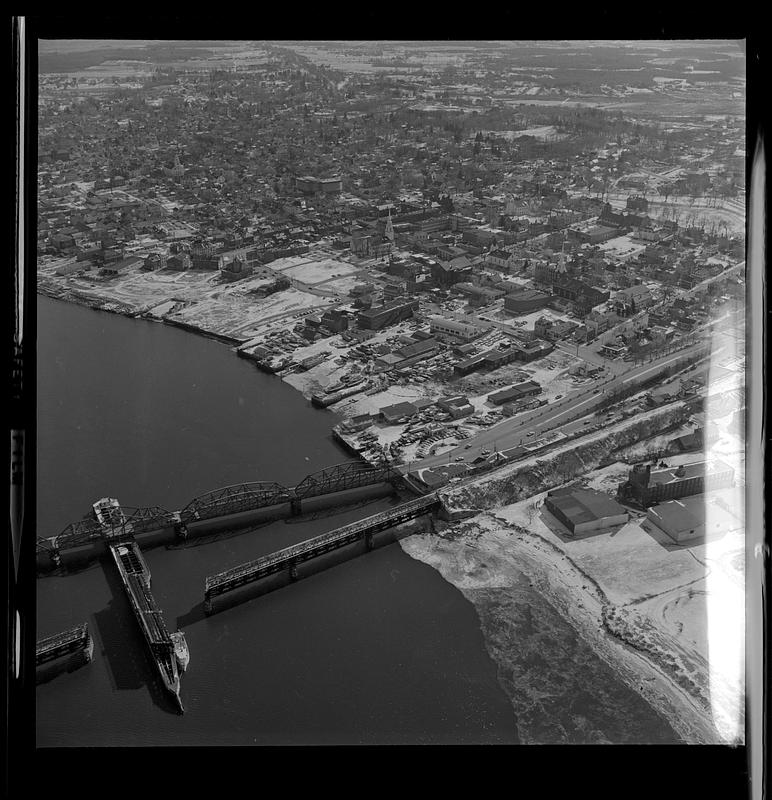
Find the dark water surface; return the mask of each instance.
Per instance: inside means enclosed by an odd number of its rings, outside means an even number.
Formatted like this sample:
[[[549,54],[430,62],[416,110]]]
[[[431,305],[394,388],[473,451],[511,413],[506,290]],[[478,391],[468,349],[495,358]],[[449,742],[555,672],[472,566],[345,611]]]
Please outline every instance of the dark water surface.
[[[181,687],[187,714],[175,715],[162,692],[111,563],[98,563],[76,574],[38,579],[38,638],[87,621],[95,641],[93,663],[56,676],[37,688],[37,740],[39,746],[304,744],[323,743],[516,743],[517,733],[512,706],[496,679],[496,668],[487,654],[474,608],[433,569],[408,557],[395,543],[208,618],[200,612],[205,576],[383,509],[397,499],[381,498],[340,511],[263,525],[239,536],[207,537],[181,549],[146,550],[156,599],[170,628],[184,629],[192,657]],[[123,505],[180,508],[196,495],[227,484],[270,479],[291,486],[310,472],[351,459],[329,436],[334,415],[316,410],[294,390],[231,353],[224,345],[164,325],[121,317],[41,297],[38,302],[38,534],[49,537],[83,516],[100,496],[117,496]]]

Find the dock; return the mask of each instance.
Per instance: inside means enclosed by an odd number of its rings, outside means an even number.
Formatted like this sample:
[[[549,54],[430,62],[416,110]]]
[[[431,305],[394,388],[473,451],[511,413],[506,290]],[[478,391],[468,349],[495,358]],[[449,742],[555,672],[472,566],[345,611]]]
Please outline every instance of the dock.
[[[212,602],[214,598],[273,574],[288,570],[292,579],[297,579],[297,565],[362,539],[366,541],[368,549],[372,549],[374,534],[437,510],[441,506],[437,493],[431,493],[394,508],[341,527],[293,546],[277,551],[218,574],[205,578],[204,607],[207,614],[212,612]]]
[[[40,640],[36,643],[35,656],[37,667],[65,656],[82,651],[85,656],[86,662],[91,662],[93,654],[93,641],[88,630],[88,625],[84,623],[68,630]]]

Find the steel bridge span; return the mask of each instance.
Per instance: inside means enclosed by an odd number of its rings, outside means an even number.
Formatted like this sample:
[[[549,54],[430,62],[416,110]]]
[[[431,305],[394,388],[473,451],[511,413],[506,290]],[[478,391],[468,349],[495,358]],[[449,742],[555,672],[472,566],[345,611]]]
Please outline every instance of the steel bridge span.
[[[173,529],[178,536],[184,538],[189,524],[289,503],[292,515],[301,514],[303,500],[381,483],[403,485],[403,478],[400,472],[387,465],[375,467],[359,462],[346,462],[310,474],[294,487],[286,487],[278,483],[264,481],[238,484],[212,490],[196,497],[179,511],[169,511],[158,506],[145,508],[121,507],[121,513],[112,516],[108,524],[102,524],[92,517],[68,524],[57,536],[37,539],[38,558],[47,556],[55,563],[59,563],[60,552],[100,541],[115,542],[143,534]]]
[[[287,570],[292,580],[298,579],[297,569],[299,564],[357,541],[364,539],[368,550],[372,549],[374,534],[424,515],[435,512],[442,506],[438,494],[434,492],[387,510],[335,529],[326,533],[243,564],[205,579],[204,609],[207,614],[213,613],[213,599],[229,592],[255,582],[262,578]]]

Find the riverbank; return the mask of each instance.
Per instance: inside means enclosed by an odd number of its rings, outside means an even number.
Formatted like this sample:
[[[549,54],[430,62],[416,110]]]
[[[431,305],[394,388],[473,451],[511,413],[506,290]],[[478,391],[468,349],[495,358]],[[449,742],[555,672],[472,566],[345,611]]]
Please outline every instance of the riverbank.
[[[668,553],[633,521],[624,528],[580,541],[565,541],[545,524],[549,521],[537,507],[539,496],[483,513],[433,535],[412,536],[400,542],[406,553],[432,566],[476,607],[489,653],[498,666],[499,680],[513,704],[521,741],[535,743],[581,742],[654,743],[667,741],[669,729],[675,742],[692,743],[737,743],[743,738],[742,674],[718,676],[707,658],[707,640],[693,642],[694,630],[677,623],[672,628],[649,613],[643,598],[656,598],[673,606],[687,596],[696,598],[690,612],[692,620],[706,617],[706,589],[717,589],[706,579],[710,571],[686,552]],[[726,534],[721,559],[729,564],[743,548],[742,534]],[[723,585],[716,600],[742,603],[742,588],[729,595]],[[593,663],[577,639],[593,652],[600,663]],[[613,536],[623,540],[616,549],[611,542]],[[633,552],[625,560],[618,548]],[[628,692],[613,685],[621,680]],[[638,598],[646,584],[650,593]]]
[[[78,305],[107,313],[169,325],[206,338],[223,343],[231,347],[236,347],[241,344],[243,340],[213,332],[188,323],[166,317],[152,314],[149,310],[143,311],[114,301],[110,301],[70,291],[63,292],[48,285],[38,285],[37,289],[38,293],[51,299]]]

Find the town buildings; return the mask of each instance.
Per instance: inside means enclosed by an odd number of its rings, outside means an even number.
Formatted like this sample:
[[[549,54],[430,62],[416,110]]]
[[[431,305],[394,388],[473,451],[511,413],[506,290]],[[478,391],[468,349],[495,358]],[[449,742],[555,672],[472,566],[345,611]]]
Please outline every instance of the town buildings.
[[[618,494],[620,498],[633,500],[643,506],[649,506],[653,504],[733,486],[734,480],[734,469],[719,459],[712,459],[708,461],[700,461],[675,467],[652,470],[650,465],[636,464],[629,473],[627,480],[619,485]]]

